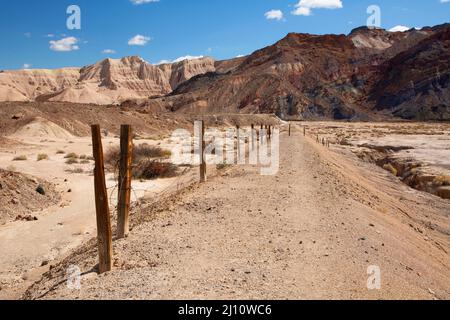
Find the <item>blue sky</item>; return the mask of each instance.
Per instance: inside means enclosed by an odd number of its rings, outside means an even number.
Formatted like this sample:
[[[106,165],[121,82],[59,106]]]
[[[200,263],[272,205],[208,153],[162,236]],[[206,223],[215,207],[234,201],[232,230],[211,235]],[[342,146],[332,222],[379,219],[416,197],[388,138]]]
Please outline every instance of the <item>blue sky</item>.
[[[161,0],[154,2],[147,0],[20,0],[10,1],[2,0],[0,4],[0,69],[43,68],[54,68],[70,66],[82,66],[94,63],[107,57],[116,58],[137,54],[153,64],[165,60],[173,60],[185,56],[211,56],[217,59],[225,59],[247,54],[275,42],[291,32],[322,34],[327,33],[348,33],[354,28],[365,24],[369,16],[366,12],[369,5],[376,4],[381,8],[381,27],[389,29],[397,25],[419,27],[450,22],[450,0],[237,0]],[[66,21],[69,16],[66,12],[69,5],[78,5],[81,10],[81,30],[67,30]],[[135,5],[133,1],[149,2]]]

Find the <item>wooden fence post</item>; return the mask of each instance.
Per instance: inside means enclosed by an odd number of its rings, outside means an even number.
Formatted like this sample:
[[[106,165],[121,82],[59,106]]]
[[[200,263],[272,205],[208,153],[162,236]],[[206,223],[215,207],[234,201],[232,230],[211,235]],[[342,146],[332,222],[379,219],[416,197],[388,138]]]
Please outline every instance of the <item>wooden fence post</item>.
[[[130,125],[121,125],[120,146],[121,153],[120,154],[119,179],[118,200],[118,210],[117,233],[118,239],[124,238],[129,234],[129,215],[131,196],[131,172],[133,148],[132,137],[132,130]]]
[[[304,126],[303,131],[305,137],[306,135],[306,126]]]
[[[251,126],[251,145],[252,151],[255,150],[255,128],[253,123]]]
[[[291,125],[289,122],[289,136],[291,136]]]
[[[236,133],[237,137],[237,162],[238,164],[241,158],[241,154],[240,137],[240,126],[238,125],[236,125],[237,135]]]
[[[200,181],[201,183],[206,182],[207,177],[206,174],[206,169],[205,150],[206,144],[204,139],[205,131],[205,125],[203,120],[199,122],[201,126],[199,139],[200,159]]]
[[[92,133],[92,137],[93,153],[95,161],[94,178],[97,225],[98,241],[99,263],[99,274],[113,270],[112,269],[112,233],[107,191],[105,179],[104,165],[100,126],[98,125],[92,125],[91,129]]]

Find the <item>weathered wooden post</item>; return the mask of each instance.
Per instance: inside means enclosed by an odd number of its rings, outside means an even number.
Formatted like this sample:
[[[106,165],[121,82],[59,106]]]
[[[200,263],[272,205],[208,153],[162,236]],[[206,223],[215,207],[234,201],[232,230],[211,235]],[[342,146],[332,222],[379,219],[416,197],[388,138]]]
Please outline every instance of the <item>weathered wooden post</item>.
[[[237,143],[237,158],[238,160],[237,159],[238,163],[241,158],[241,154],[240,137],[240,126],[238,125],[236,125],[236,129]]]
[[[255,136],[256,132],[255,134],[255,128],[253,123],[251,126],[251,145],[252,151],[255,150],[255,141],[256,137]]]
[[[289,138],[291,135],[291,123],[289,123]]]
[[[112,236],[110,215],[105,177],[103,153],[100,126],[98,125],[92,125],[91,129],[92,133],[92,137],[93,153],[95,161],[94,177],[96,210],[98,241],[99,263],[99,273],[107,272],[112,270]]]
[[[119,177],[118,202],[118,210],[117,233],[118,239],[124,238],[129,234],[129,215],[131,196],[131,183],[132,155],[133,151],[132,130],[130,125],[121,125],[120,144],[121,153],[120,154]]]
[[[304,126],[303,131],[305,138],[306,136],[306,126]]]
[[[205,152],[206,144],[204,139],[205,131],[205,127],[203,119],[202,121],[199,121],[200,127],[201,125],[200,131],[199,142],[199,146],[200,166],[200,181],[201,183],[206,182],[207,177],[206,172],[206,165]]]
[[[271,140],[271,136],[272,130],[271,132],[271,127],[269,124],[268,129],[268,134],[267,132],[268,136],[268,140]]]

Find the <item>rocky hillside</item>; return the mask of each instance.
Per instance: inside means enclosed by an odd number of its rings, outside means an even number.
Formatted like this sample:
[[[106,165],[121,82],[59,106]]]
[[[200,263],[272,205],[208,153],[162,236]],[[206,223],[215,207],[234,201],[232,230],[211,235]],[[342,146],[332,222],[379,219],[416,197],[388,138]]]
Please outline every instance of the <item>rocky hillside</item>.
[[[429,37],[394,57],[386,62],[380,67],[377,75],[379,80],[372,90],[370,97],[375,103],[377,110],[385,109],[390,110],[397,116],[408,119],[419,119],[446,120],[450,119],[450,28],[446,28]]]
[[[169,93],[181,83],[196,75],[201,74],[215,70],[215,61],[210,58],[204,58],[192,60],[184,60],[173,64],[153,65],[146,62],[138,57],[126,57],[120,60],[108,59],[80,69],[76,68],[66,68],[58,70],[35,70],[5,71],[0,73],[0,101],[43,101],[85,103],[90,103],[103,105],[120,103],[130,99],[146,99],[152,96],[161,96]]]
[[[259,50],[248,56],[224,61],[215,61],[210,58],[187,60],[172,64],[152,65],[137,57],[127,57],[120,60],[108,59],[82,69],[40,70],[6,72],[0,73],[0,101],[49,101],[103,104],[116,104],[132,100],[145,100],[145,108],[153,110],[165,110],[182,113],[248,113],[274,113],[283,118],[301,119],[376,120],[397,117],[421,120],[450,120],[450,95],[449,91],[450,65],[450,25],[447,24],[404,32],[391,32],[381,29],[357,28],[347,35],[316,35],[291,33],[273,45]]]
[[[194,77],[181,85],[167,97],[151,100],[148,104],[179,112],[236,113],[275,113],[284,118],[307,119],[373,120],[390,118],[396,116],[408,119],[435,120],[450,120],[449,107],[449,46],[448,41],[449,25],[393,33],[380,29],[357,28],[348,35],[314,35],[293,33],[271,46],[257,51],[244,59],[235,67],[227,72],[212,72]]]

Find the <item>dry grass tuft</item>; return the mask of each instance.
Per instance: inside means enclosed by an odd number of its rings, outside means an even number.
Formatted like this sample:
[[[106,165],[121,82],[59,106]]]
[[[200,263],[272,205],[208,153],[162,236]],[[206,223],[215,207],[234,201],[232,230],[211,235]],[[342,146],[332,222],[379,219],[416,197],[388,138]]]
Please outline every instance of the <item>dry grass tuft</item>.
[[[393,175],[396,176],[398,175],[398,171],[397,170],[392,164],[388,163],[388,164],[383,165],[383,169],[387,170],[388,171]]]
[[[65,159],[77,159],[79,158],[77,154],[75,153],[68,153],[65,157]]]
[[[440,176],[436,177],[433,183],[434,186],[450,186],[450,176]]]
[[[13,161],[25,161],[27,160],[27,156],[23,155],[19,156],[15,156],[17,157],[13,158]]]
[[[78,164],[79,163],[77,159],[75,158],[68,158],[65,163],[69,165],[76,164]]]
[[[49,156],[46,154],[38,154],[37,157],[37,161],[49,160]]]

